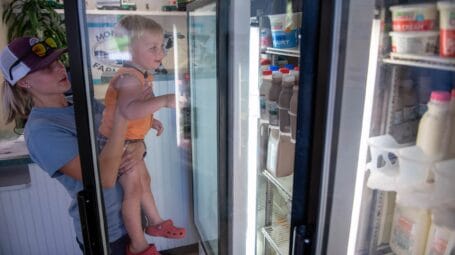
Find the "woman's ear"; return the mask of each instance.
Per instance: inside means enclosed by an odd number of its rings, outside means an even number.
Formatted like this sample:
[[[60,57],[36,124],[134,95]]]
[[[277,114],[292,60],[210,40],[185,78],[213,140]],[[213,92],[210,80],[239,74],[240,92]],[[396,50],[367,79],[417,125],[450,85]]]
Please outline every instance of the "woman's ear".
[[[18,86],[22,88],[25,88],[26,89],[31,87],[28,81],[24,78],[20,79],[18,82],[17,80],[16,86]]]

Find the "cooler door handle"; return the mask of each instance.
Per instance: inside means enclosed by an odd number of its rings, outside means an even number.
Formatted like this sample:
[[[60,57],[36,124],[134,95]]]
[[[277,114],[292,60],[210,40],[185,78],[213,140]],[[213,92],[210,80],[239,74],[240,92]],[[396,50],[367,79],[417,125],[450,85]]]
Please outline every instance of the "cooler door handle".
[[[311,246],[312,242],[309,236],[309,234],[305,225],[301,225],[299,226],[295,226],[293,232],[292,248],[292,252],[291,254],[295,255],[310,254],[311,252]]]

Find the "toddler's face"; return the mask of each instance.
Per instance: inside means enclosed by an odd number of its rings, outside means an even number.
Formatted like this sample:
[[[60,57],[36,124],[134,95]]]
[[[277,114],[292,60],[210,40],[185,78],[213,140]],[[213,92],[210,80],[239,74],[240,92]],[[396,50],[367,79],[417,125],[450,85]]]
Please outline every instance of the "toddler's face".
[[[164,36],[160,33],[156,33],[144,32],[144,34],[134,42],[132,44],[132,50],[131,48],[132,56],[132,61],[146,69],[154,69],[158,68],[161,62],[165,55],[164,50]]]

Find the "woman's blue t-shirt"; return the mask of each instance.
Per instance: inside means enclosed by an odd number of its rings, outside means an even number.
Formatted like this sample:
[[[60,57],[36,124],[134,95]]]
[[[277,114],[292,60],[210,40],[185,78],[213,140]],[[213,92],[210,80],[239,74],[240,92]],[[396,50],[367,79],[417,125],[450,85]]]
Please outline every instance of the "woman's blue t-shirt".
[[[24,131],[25,139],[31,159],[52,177],[57,179],[66,189],[72,199],[69,209],[69,213],[73,219],[77,237],[79,240],[83,240],[77,202],[77,193],[83,189],[83,183],[58,171],[60,168],[79,155],[77,139],[74,109],[73,105],[62,108],[33,108],[28,118]],[[103,189],[104,202],[107,221],[109,238],[110,242],[115,241],[126,233],[123,223],[121,213],[121,208],[123,193],[118,182],[114,188],[107,189]]]

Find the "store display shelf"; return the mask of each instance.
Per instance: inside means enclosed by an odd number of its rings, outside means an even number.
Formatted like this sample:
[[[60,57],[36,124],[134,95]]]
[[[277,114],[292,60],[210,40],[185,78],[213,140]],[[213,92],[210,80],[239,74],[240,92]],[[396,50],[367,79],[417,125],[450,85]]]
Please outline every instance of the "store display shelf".
[[[277,188],[284,197],[286,199],[290,201],[292,200],[293,180],[293,175],[291,175],[283,177],[276,177],[271,174],[268,170],[263,170],[262,173],[273,185],[277,187]]]
[[[440,70],[455,71],[455,58],[444,58],[437,56],[428,56],[408,54],[396,53],[391,53],[389,57],[383,59],[384,63],[400,65],[420,67],[427,68],[436,69]]]
[[[285,49],[273,48],[268,47],[267,49],[266,47],[265,53],[279,55],[294,57],[300,57],[300,52],[298,48],[289,48]]]
[[[86,14],[89,15],[127,15],[131,14],[135,15],[156,16],[186,16],[187,14],[186,12],[182,11],[168,11],[170,12],[162,11],[143,11],[121,10],[104,10],[93,9],[89,10],[86,10]],[[60,14],[61,14],[65,13],[63,9],[57,9],[56,12]]]
[[[267,227],[262,228],[261,231],[267,241],[277,254],[281,255],[285,255],[289,254],[289,244],[290,226],[286,224],[281,224],[283,225],[275,225]]]

